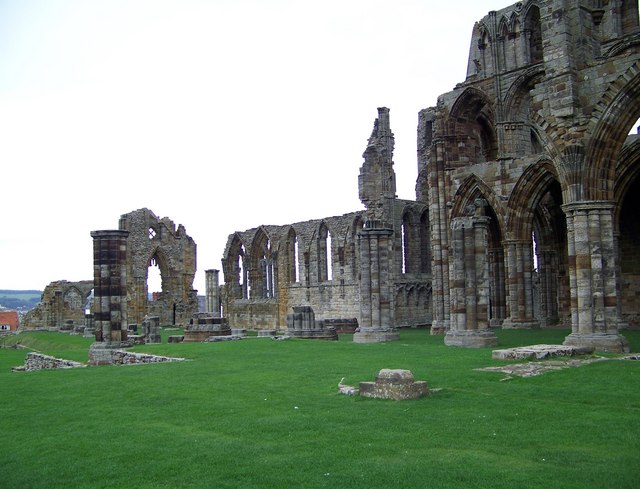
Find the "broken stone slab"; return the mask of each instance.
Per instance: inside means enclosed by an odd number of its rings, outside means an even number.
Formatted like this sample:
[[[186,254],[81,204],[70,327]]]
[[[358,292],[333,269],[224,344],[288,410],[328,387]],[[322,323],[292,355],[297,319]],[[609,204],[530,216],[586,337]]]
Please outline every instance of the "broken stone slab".
[[[184,336],[182,335],[173,335],[168,337],[168,343],[179,343],[183,342],[184,338]]]
[[[216,342],[229,341],[233,341],[242,339],[242,337],[233,335],[225,335],[221,336],[211,336],[206,339],[205,342]]]
[[[541,344],[529,346],[497,350],[493,350],[491,359],[502,360],[543,359],[552,357],[565,356],[587,355],[594,353],[594,348],[590,347],[583,347],[560,345],[554,345]]]
[[[598,362],[610,360],[609,358],[603,357],[590,357],[585,359],[551,360],[547,360],[543,362],[532,362],[513,364],[500,366],[475,369],[476,371],[495,372],[507,374],[503,380],[508,380],[514,377],[534,377],[548,372],[561,370],[568,368],[573,368]]]
[[[375,382],[361,382],[359,385],[359,394],[364,397],[399,400],[416,399],[429,394],[429,390],[426,381],[415,381],[412,372],[408,370],[398,369],[381,369],[376,377]]]

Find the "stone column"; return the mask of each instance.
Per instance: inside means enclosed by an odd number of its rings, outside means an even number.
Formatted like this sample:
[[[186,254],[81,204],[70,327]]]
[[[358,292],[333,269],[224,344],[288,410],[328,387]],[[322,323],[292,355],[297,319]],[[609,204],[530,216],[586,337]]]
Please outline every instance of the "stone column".
[[[429,164],[429,197],[431,228],[432,268],[432,285],[433,317],[431,329],[431,334],[444,334],[450,327],[450,315],[449,264],[450,256],[446,199],[445,142],[441,140],[433,142],[434,161]]]
[[[399,339],[399,334],[394,328],[392,277],[392,248],[393,231],[389,228],[379,226],[377,222],[367,221],[364,228],[359,232],[360,262],[361,277],[360,286],[360,323],[359,331],[354,334],[353,341],[359,343],[385,342]]]
[[[127,340],[127,275],[126,260],[128,231],[118,230],[92,231],[94,258],[94,318],[96,343],[91,346],[89,358],[91,364],[100,364],[111,363],[111,355],[109,350],[130,346]]]
[[[583,346],[594,347],[597,351],[620,352],[629,352],[629,346],[625,337],[618,333],[618,295],[616,261],[613,228],[613,215],[614,203],[606,201],[591,201],[567,204],[562,206],[566,215],[571,299],[571,315],[572,333],[565,338],[564,344],[570,346]]]
[[[558,296],[558,271],[559,267],[556,250],[550,249],[540,249],[538,253],[538,271],[540,287],[539,298],[540,296],[540,317],[541,325],[546,327],[558,325],[559,321]]]
[[[213,269],[205,270],[206,290],[205,292],[206,296],[206,312],[211,314],[214,317],[220,317],[220,300],[219,277],[219,270]]]
[[[488,252],[490,275],[490,326],[495,327],[500,327],[506,316],[505,278],[504,261],[504,250],[501,248],[494,248]]]
[[[508,240],[506,244],[507,256],[507,273],[509,317],[503,322],[502,327],[506,329],[528,329],[539,328],[540,324],[534,315],[533,286],[533,253],[531,240]]]
[[[444,343],[449,346],[476,347],[485,347],[497,345],[497,338],[494,332],[489,329],[489,313],[488,309],[489,293],[489,281],[487,251],[488,228],[490,217],[476,215],[468,217],[460,217],[452,219],[450,290],[451,304],[451,328],[445,335]]]

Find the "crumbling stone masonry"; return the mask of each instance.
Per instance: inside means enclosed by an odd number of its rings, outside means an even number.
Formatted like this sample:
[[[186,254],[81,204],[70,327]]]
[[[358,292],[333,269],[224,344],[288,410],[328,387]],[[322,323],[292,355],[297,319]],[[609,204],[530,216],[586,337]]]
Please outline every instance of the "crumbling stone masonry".
[[[395,195],[395,176],[392,165],[393,135],[390,129],[388,108],[380,108],[366,152],[365,163],[360,174],[361,199],[372,210],[281,226],[262,226],[230,235],[223,255],[222,266],[225,281],[221,296],[224,312],[232,328],[275,330],[285,328],[287,316],[295,305],[312,307],[316,318],[324,323],[351,324],[357,317],[362,341],[385,341],[396,337],[393,327],[427,325],[431,322],[431,271],[429,216],[426,203],[397,199]],[[381,172],[378,167],[382,162],[385,166]]]
[[[312,308],[308,306],[293,306],[293,312],[287,316],[287,334],[292,337],[297,338],[338,340],[338,335],[336,329],[323,321],[316,321],[314,312]]]
[[[637,320],[640,308],[639,283],[640,228],[635,224],[640,192],[640,139],[626,136],[640,115],[640,35],[637,0],[593,1],[530,0],[490,13],[474,25],[466,80],[438,98],[437,106],[419,112],[417,200],[429,203],[433,260],[433,332],[445,332],[445,344],[464,346],[489,346],[496,342],[487,325],[514,328],[569,326],[573,332],[564,340],[567,345],[623,352],[629,346],[618,330]]]
[[[627,136],[640,115],[640,29],[637,0],[526,0],[488,14],[474,25],[465,81],[438,98],[437,105],[419,112],[416,202],[396,199],[392,155],[394,141],[387,108],[381,108],[365,151],[359,178],[359,196],[366,210],[342,216],[283,226],[264,226],[230,235],[223,257],[223,307],[233,327],[277,329],[293,306],[310,305],[320,319],[358,318],[360,330],[354,336],[355,341],[384,341],[394,338],[395,326],[431,324],[431,333],[445,333],[445,344],[467,347],[493,346],[497,339],[490,328],[571,327],[565,345],[621,352],[629,348],[620,329],[640,326],[640,230],[636,216],[640,203],[640,135]]]
[[[63,280],[53,282],[45,287],[39,304],[27,313],[22,321],[22,329],[38,329],[59,330],[64,329],[70,320],[75,326],[84,325],[86,309],[90,307],[89,303],[93,285],[93,280],[75,282]]]
[[[176,230],[175,224],[167,217],[160,219],[149,209],[143,208],[121,216],[118,229],[129,231],[126,262],[127,268],[127,308],[129,321],[134,324],[141,324],[146,316],[159,316],[161,325],[187,325],[193,314],[198,312],[197,291],[193,290],[193,282],[196,271],[196,245],[192,238],[187,235],[185,228],[180,224]],[[162,282],[162,293],[154,300],[149,302],[147,281],[149,266],[159,266]]]

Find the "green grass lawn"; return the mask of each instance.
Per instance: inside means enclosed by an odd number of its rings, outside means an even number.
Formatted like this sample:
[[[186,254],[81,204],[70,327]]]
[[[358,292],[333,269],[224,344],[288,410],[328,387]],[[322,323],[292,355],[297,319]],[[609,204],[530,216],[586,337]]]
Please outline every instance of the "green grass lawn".
[[[190,359],[180,363],[14,373],[9,368],[23,364],[25,350],[0,349],[0,488],[283,488],[390,488],[636,488],[640,479],[640,362],[615,360],[548,373],[543,376],[502,381],[504,374],[479,372],[475,368],[505,364],[491,359],[491,350],[444,347],[442,336],[430,336],[427,330],[402,330],[400,341],[378,344],[356,344],[346,335],[339,342],[255,339],[222,343],[146,345],[135,350]],[[442,391],[415,401],[386,401],[338,395],[336,386],[343,376],[347,385],[374,379],[380,368],[409,368],[417,378]],[[43,352],[70,359],[86,361],[90,340],[54,333],[33,333],[20,335],[20,342]],[[498,331],[500,347],[562,342],[568,331],[541,330],[537,331]],[[625,332],[633,351],[640,351],[640,332]]]

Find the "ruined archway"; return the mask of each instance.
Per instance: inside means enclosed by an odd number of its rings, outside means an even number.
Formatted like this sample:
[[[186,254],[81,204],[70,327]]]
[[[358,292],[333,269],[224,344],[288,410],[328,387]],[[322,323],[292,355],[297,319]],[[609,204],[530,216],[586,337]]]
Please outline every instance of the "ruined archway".
[[[127,303],[128,321],[132,324],[141,324],[146,316],[159,316],[161,325],[186,325],[194,313],[198,311],[197,291],[193,290],[193,282],[196,270],[196,245],[192,238],[187,235],[184,226],[178,225],[177,230],[174,223],[167,217],[160,219],[150,209],[143,208],[121,216],[119,228],[130,232],[127,241]],[[150,300],[147,280],[150,267],[156,264],[160,270],[162,291]]]
[[[619,294],[620,318],[626,326],[636,329],[640,327],[640,301],[637,294],[640,289],[640,262],[637,257],[640,256],[640,228],[637,217],[637,211],[640,207],[640,134],[629,137],[620,155],[617,167],[617,177],[615,189],[616,212],[614,222],[615,237],[618,260]]]
[[[630,67],[612,83],[604,93],[601,102],[591,116],[589,129],[592,135],[587,148],[585,158],[589,165],[585,174],[584,189],[585,200],[614,200],[613,190],[616,177],[616,165],[619,155],[630,129],[640,116],[640,60]]]
[[[551,161],[543,159],[527,168],[516,184],[510,198],[509,233],[516,248],[521,248],[522,259],[517,262],[517,301],[512,301],[519,314],[512,314],[512,319],[547,327],[563,324],[565,327],[570,313],[566,222],[562,207],[562,191],[557,172]]]
[[[467,88],[460,96],[452,106],[449,122],[451,132],[464,144],[460,148],[460,158],[473,162],[483,162],[495,160],[497,156],[498,142],[495,126],[495,113],[489,98],[482,91],[475,88]]]

